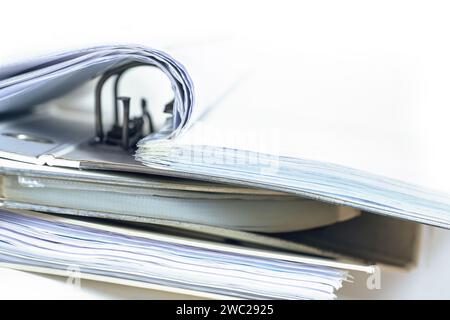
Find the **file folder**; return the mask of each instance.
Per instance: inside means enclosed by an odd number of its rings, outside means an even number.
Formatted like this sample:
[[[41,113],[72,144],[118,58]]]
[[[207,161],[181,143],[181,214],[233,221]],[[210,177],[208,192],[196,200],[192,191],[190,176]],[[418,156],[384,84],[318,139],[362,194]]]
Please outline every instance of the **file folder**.
[[[333,285],[325,287],[303,279],[297,284],[306,291],[289,287],[281,280],[276,284],[272,295],[246,280],[245,286],[234,291],[226,286],[208,286],[193,275],[194,291],[217,297],[222,296],[253,298],[330,298],[346,277],[339,269],[372,272],[371,263],[382,263],[404,268],[414,264],[420,232],[417,222],[448,228],[450,221],[450,196],[433,190],[399,178],[406,175],[386,176],[349,165],[324,161],[319,150],[317,159],[298,156],[294,151],[269,152],[265,143],[261,148],[244,141],[224,141],[226,134],[264,125],[262,118],[275,111],[269,107],[256,115],[251,111],[241,116],[232,112],[250,105],[249,95],[263,109],[268,97],[263,89],[266,81],[264,76],[237,77],[226,86],[221,83],[214,100],[207,98],[195,67],[189,68],[165,52],[141,46],[118,45],[97,47],[65,52],[7,66],[0,68],[0,144],[1,206],[11,214],[3,213],[4,228],[9,230],[3,263],[15,267],[57,272],[76,260],[66,252],[59,265],[42,262],[46,255],[36,255],[30,239],[20,238],[29,245],[17,256],[19,237],[14,231],[14,224],[27,228],[42,223],[52,232],[52,223],[64,221],[67,233],[81,225],[101,231],[110,230],[105,225],[118,223],[132,230],[143,228],[150,235],[183,234],[189,238],[204,239],[194,245],[197,249],[217,243],[234,243],[224,251],[242,254],[243,247],[262,259],[253,262],[252,276],[268,275],[263,267],[271,259],[273,250],[280,254],[276,263],[294,260],[304,267],[323,265],[332,269],[310,268],[319,283],[333,273]],[[129,70],[143,67],[157,68],[169,79],[174,97],[157,110],[147,99],[119,95],[123,75]],[[90,81],[95,82],[91,110],[75,110],[55,105],[52,101]],[[183,290],[193,289],[176,281],[157,284],[153,275],[125,276],[126,271],[100,274],[94,265],[85,264],[86,277],[100,277]],[[319,149],[312,135],[306,138],[305,151]],[[156,111],[165,116],[164,124],[157,126],[153,121]],[[112,105],[103,102],[105,94],[112,96]],[[107,82],[112,82],[112,92],[105,92]],[[289,118],[289,108],[277,109]],[[398,244],[389,250],[385,249],[388,242]],[[301,271],[288,274],[301,279]],[[289,133],[295,137],[295,128],[289,127]],[[132,106],[138,105],[138,112],[131,112]],[[239,263],[228,266],[235,271]],[[354,239],[349,233],[355,230]]]

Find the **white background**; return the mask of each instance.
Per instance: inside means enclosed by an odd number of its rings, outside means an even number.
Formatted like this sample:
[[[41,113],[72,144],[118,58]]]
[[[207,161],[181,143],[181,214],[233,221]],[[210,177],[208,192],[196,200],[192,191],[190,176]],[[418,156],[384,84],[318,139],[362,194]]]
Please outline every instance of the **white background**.
[[[362,84],[369,83],[377,66],[396,75],[396,81],[388,84],[394,93],[407,87],[410,94],[402,105],[413,119],[420,119],[419,132],[421,149],[414,152],[426,155],[422,160],[425,167],[422,179],[426,185],[450,192],[449,150],[450,86],[450,8],[446,1],[194,1],[79,1],[70,2],[42,1],[2,1],[0,5],[0,64],[51,51],[84,46],[109,43],[136,43],[159,48],[181,47],[227,39],[239,39],[255,50],[288,52],[290,57],[307,60],[312,57],[322,57],[331,61],[345,57],[346,61],[366,61],[371,67],[368,72],[360,71]],[[419,267],[408,274],[389,273],[382,279],[382,291],[368,292],[363,281],[344,289],[344,297],[425,298],[429,297],[450,298],[450,278],[446,270],[450,266],[447,257],[450,247],[450,233],[435,228],[432,233],[426,232]],[[7,270],[0,270],[0,297],[14,297],[58,298],[75,297],[81,293],[68,290],[59,280]],[[149,297],[149,292],[87,282],[80,296],[89,297]],[[360,104],[389,100],[383,99],[384,89],[377,94],[377,88],[361,85],[348,99],[356,99]],[[320,70],[326,84],[323,94],[334,89],[326,79],[331,78],[338,88],[339,75]],[[382,130],[383,122],[375,124]]]

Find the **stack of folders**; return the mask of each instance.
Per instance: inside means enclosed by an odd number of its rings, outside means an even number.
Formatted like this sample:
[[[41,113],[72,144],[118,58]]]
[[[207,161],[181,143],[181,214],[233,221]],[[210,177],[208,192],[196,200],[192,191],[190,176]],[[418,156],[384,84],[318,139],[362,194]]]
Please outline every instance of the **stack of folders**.
[[[332,299],[353,272],[375,272],[374,263],[406,268],[416,261],[420,222],[446,228],[450,225],[450,196],[421,187],[409,170],[390,172],[381,168],[380,152],[364,148],[360,141],[373,141],[370,130],[354,135],[331,126],[324,126],[326,122],[314,124],[306,119],[298,126],[287,116],[296,105],[294,97],[267,88],[268,71],[263,75],[226,67],[236,65],[220,56],[208,59],[207,54],[179,53],[181,63],[164,52],[146,47],[115,45],[62,52],[0,67],[0,264],[5,267],[61,275],[76,267],[83,278],[175,292],[210,298]],[[172,89],[173,95],[159,107],[141,99],[137,107],[134,98],[118,94],[128,70],[149,67],[165,76],[158,80]],[[86,108],[82,106],[83,96],[73,100],[74,93],[90,86],[93,92]],[[366,155],[368,161],[357,161],[339,145],[361,146],[355,153]],[[318,135],[328,127],[334,143]],[[263,135],[263,143],[257,143],[251,137],[259,136]],[[205,70],[216,69],[218,76]],[[154,81],[152,88],[162,85]],[[277,135],[281,141],[270,140]]]

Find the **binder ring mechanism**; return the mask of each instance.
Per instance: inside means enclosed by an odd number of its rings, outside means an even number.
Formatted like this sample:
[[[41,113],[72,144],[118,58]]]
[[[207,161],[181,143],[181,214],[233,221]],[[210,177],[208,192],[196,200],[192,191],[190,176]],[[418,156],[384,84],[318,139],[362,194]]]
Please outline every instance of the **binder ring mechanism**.
[[[130,97],[124,96],[118,96],[119,83],[122,76],[126,71],[134,67],[141,66],[154,66],[149,64],[138,62],[132,62],[112,69],[103,74],[96,85],[95,94],[95,125],[96,133],[93,143],[102,143],[110,145],[116,145],[127,151],[135,148],[136,144],[140,139],[154,131],[152,119],[147,107],[147,102],[145,98],[141,98],[141,105],[142,115],[130,119]],[[103,87],[107,80],[115,75],[114,88],[114,122],[112,128],[105,134],[103,126],[102,113],[102,105],[101,96]],[[174,99],[165,105],[164,112],[172,114]],[[119,101],[122,106],[122,124],[119,123]],[[148,130],[145,130],[145,123],[147,123]]]

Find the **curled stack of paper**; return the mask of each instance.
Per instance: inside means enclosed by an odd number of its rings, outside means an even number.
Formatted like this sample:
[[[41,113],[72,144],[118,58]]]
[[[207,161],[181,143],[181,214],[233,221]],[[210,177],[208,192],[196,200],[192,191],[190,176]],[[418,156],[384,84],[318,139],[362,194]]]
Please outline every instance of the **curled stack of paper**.
[[[184,67],[169,55],[161,51],[140,46],[100,46],[91,48],[60,53],[0,67],[0,113],[9,113],[29,109],[37,104],[59,96],[72,90],[82,84],[104,73],[113,68],[132,62],[140,62],[147,65],[155,66],[165,73],[170,80],[174,91],[174,114],[172,131],[185,123],[189,117],[194,103],[193,83]]]

